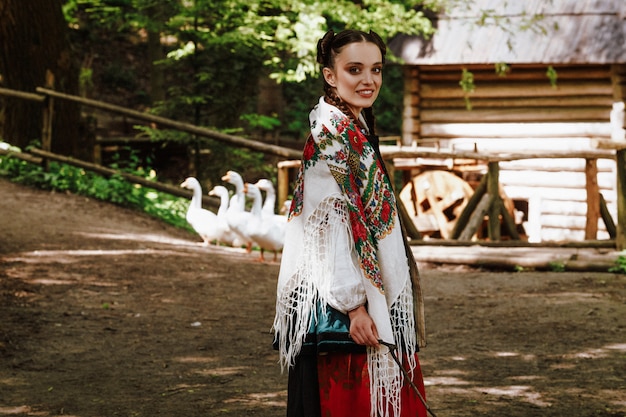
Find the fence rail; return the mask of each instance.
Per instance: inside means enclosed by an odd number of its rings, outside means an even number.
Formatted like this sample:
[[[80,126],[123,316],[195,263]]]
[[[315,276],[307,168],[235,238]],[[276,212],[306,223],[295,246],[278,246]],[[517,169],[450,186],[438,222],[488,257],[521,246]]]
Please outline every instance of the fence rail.
[[[244,147],[266,153],[288,158],[299,158],[300,152],[292,149],[263,143],[238,136],[226,134],[202,127],[186,123],[175,121],[167,118],[145,113],[104,102],[62,93],[49,89],[38,87],[36,91],[47,96],[75,102],[87,106],[119,114],[122,114],[136,119],[154,123],[161,127],[165,127],[209,138],[230,144],[230,145]]]

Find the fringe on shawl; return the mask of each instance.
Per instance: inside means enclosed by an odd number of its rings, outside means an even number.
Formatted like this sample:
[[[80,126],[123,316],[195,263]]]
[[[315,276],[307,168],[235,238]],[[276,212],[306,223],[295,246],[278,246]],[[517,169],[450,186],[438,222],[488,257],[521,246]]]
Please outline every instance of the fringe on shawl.
[[[344,195],[339,194],[331,194],[324,199],[307,219],[304,228],[304,241],[297,269],[295,273],[282,290],[277,301],[277,311],[273,327],[279,346],[281,368],[292,366],[301,349],[306,335],[316,317],[316,305],[319,300],[324,314],[332,282],[333,272],[333,264],[330,260],[334,258],[336,242],[340,233],[348,233],[349,217]]]
[[[403,374],[391,356],[386,347],[381,347],[380,349],[368,348],[368,370],[370,375],[371,417],[388,417],[399,416],[401,404],[400,399],[401,389],[405,382]],[[413,296],[410,282],[407,283],[402,292],[391,308],[390,317],[399,359],[411,377],[417,365],[414,354],[417,350],[417,344],[413,311]]]

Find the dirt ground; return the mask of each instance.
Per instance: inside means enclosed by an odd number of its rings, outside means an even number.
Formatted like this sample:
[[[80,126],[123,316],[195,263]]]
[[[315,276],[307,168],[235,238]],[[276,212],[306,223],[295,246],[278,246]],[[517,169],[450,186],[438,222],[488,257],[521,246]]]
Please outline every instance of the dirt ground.
[[[197,236],[173,228],[138,213],[82,197],[36,190],[0,180],[0,416],[67,416],[82,417],[143,416],[283,416],[285,411],[286,377],[280,371],[270,334],[278,263],[256,263],[257,255],[230,248],[200,247]],[[583,417],[626,416],[626,276],[599,272],[496,272],[467,267],[420,264],[425,288],[429,345],[421,354],[428,399],[438,417],[508,416]]]

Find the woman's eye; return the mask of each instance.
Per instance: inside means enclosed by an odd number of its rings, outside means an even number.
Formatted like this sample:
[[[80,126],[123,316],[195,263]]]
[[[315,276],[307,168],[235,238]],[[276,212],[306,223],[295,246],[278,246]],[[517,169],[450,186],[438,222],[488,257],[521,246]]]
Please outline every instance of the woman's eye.
[[[382,73],[382,68],[374,68],[373,71],[374,73],[378,74]]]
[[[356,67],[352,67],[348,69],[351,74],[356,74],[360,73],[360,68]]]

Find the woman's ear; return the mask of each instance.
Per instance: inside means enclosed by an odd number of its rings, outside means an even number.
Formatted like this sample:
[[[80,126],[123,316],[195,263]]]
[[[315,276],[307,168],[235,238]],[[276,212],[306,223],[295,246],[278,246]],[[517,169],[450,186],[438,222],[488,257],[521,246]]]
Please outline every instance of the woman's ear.
[[[323,71],[323,75],[326,82],[332,87],[336,87],[335,76],[334,72],[329,68],[328,67],[324,67],[322,71]]]

